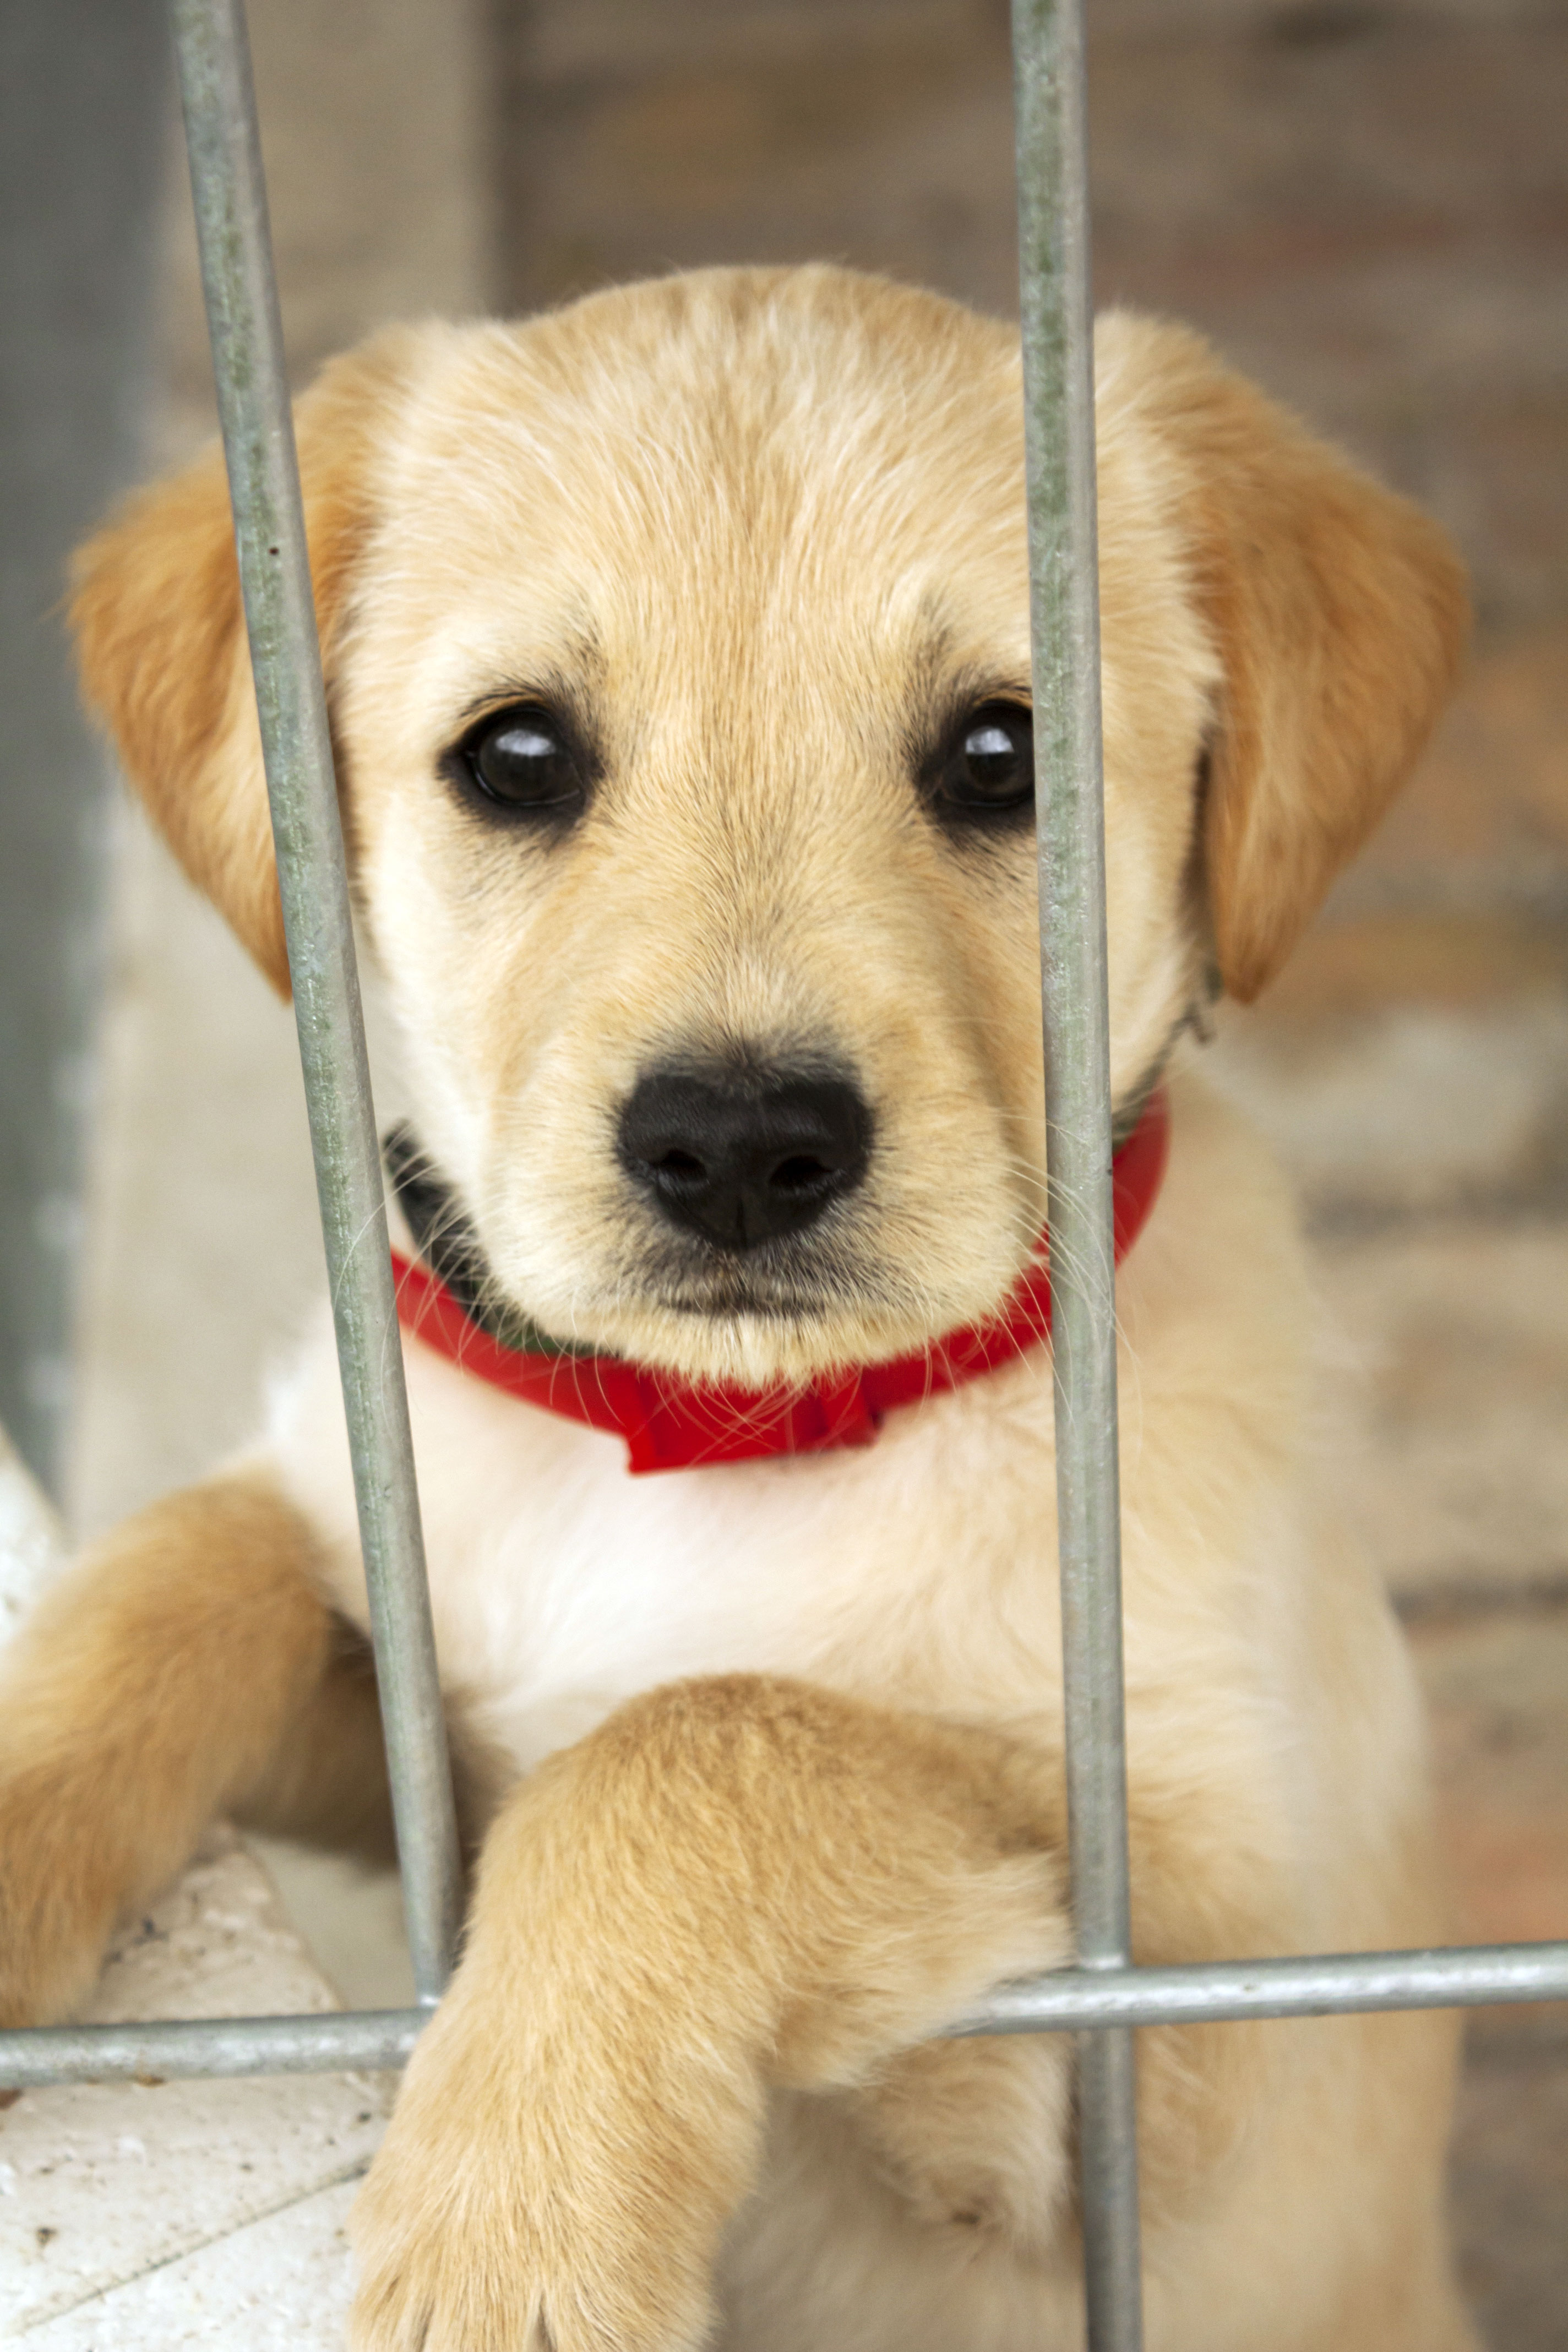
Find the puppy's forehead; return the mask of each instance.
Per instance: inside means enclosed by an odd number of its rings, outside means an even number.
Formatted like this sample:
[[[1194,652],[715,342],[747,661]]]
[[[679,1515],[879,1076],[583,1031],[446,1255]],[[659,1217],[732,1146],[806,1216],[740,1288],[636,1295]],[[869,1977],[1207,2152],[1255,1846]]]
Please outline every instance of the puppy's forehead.
[[[1018,659],[1027,646],[1020,392],[1016,341],[1006,330],[933,298],[843,275],[722,273],[685,284],[620,290],[524,327],[460,330],[435,345],[389,452],[384,523],[365,617],[402,640],[398,656],[419,691],[445,700],[574,675],[590,663],[613,682],[641,671],[674,688],[698,667],[779,673],[808,668],[824,686],[892,657],[928,664],[941,644],[957,667]]]

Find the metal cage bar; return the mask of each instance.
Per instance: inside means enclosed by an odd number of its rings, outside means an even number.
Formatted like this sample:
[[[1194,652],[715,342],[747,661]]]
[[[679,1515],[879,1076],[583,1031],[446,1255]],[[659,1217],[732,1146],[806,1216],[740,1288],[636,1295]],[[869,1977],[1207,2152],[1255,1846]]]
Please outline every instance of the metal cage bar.
[[[1131,2034],[1141,2025],[1568,1999],[1568,1942],[1225,1962],[1173,1968],[1131,1967],[1114,1349],[1092,371],[1080,0],[1014,0],[1031,598],[1038,762],[1046,784],[1039,833],[1049,1213],[1055,1270],[1055,1395],[1073,1911],[1079,1965],[1002,1988],[946,2030],[949,2035],[1071,2030],[1082,2035],[1079,2092],[1089,2352],[1136,2352],[1142,2339]],[[398,2011],[0,2031],[0,2085],[399,2065],[411,2050],[445,1981],[457,1937],[460,1876],[338,811],[313,611],[241,0],[172,0],[205,287],[343,1384],[419,2007]]]
[[[310,579],[242,0],[174,0],[172,10],[200,255],[268,785],[366,1579],[416,1992],[422,2002],[438,2000],[453,1962],[462,1897],[454,1800],[439,1689],[331,738]]]
[[[1089,1971],[1126,1967],[1131,1956],[1121,1579],[1113,1208],[1092,347],[1081,0],[1014,0],[1016,131],[1036,768],[1058,1509],[1070,1883],[1079,1964]],[[1090,2352],[1139,2352],[1142,2340],[1134,2060],[1131,2031],[1117,2026],[1085,2036],[1078,2053],[1079,2173]]]

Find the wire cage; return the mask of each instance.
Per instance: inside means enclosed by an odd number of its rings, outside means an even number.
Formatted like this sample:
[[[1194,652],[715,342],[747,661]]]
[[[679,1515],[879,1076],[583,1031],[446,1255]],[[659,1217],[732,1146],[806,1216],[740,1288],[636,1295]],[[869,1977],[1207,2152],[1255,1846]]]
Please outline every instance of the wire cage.
[[[1093,399],[1081,0],[1013,0],[1049,1222],[1054,1241],[1054,1375],[1074,1966],[996,1989],[951,2035],[1069,2031],[1078,2033],[1078,2126],[1089,2352],[1136,2352],[1142,2340],[1132,2034],[1139,2026],[1568,1998],[1568,1942],[1217,1962],[1160,1969],[1131,1965],[1125,1769]],[[233,2075],[401,2064],[438,1999],[454,1963],[462,1886],[347,886],[315,624],[242,0],[172,0],[202,268],[266,768],[373,1627],[417,2006],[405,2010],[0,2032],[0,2084],[15,2087],[155,2075]]]

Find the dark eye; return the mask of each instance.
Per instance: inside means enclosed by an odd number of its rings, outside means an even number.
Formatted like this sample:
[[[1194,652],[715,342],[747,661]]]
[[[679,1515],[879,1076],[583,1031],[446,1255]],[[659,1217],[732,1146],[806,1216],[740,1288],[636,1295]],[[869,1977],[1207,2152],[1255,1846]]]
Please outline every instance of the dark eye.
[[[962,722],[938,777],[938,792],[951,810],[981,817],[1019,811],[1030,804],[1034,787],[1031,714],[1014,703],[993,703],[973,711]]]
[[[458,755],[468,778],[487,800],[510,810],[566,814],[583,801],[585,786],[582,767],[560,721],[543,708],[531,705],[510,709],[489,716],[463,740]]]

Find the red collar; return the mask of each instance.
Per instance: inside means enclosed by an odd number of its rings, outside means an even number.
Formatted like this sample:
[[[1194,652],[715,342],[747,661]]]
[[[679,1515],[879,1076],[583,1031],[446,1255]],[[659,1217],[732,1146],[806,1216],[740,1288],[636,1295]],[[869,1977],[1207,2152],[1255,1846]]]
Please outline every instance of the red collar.
[[[543,1355],[510,1349],[481,1328],[434,1274],[394,1252],[398,1314],[403,1328],[470,1375],[557,1414],[625,1438],[633,1475],[871,1444],[888,1412],[953,1388],[1021,1357],[1040,1344],[1049,1329],[1052,1296],[1043,1252],[1026,1270],[995,1318],[942,1337],[912,1355],[820,1378],[804,1389],[781,1387],[763,1394],[647,1370],[620,1359],[592,1354]],[[1135,1130],[1116,1154],[1113,1168],[1116,1258],[1119,1265],[1144,1226],[1160,1188],[1168,1153],[1169,1106],[1163,1087],[1152,1095]]]

